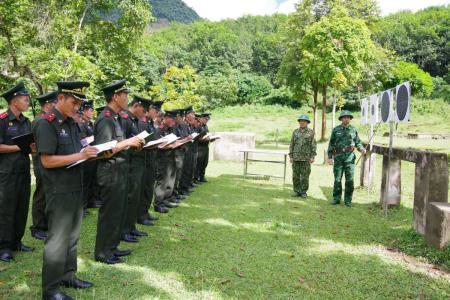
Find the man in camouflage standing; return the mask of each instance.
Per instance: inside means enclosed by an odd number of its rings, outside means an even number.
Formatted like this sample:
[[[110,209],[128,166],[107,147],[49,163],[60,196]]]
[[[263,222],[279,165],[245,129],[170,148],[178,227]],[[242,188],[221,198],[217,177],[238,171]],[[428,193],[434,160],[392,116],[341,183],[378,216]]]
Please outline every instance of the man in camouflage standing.
[[[290,162],[292,163],[293,173],[293,180],[294,196],[305,198],[307,197],[307,191],[309,187],[309,178],[311,171],[311,165],[314,161],[317,148],[313,130],[307,127],[310,122],[308,115],[302,115],[298,118],[299,128],[295,129],[292,135],[289,152]]]
[[[332,205],[340,204],[342,192],[342,185],[341,183],[343,175],[345,174],[345,185],[344,202],[347,207],[351,207],[352,197],[354,189],[354,171],[356,155],[354,153],[355,147],[364,155],[366,151],[358,135],[356,128],[350,125],[350,122],[353,117],[349,111],[343,110],[338,118],[342,123],[333,129],[328,148],[328,163],[335,166],[333,168],[334,176],[333,199]]]

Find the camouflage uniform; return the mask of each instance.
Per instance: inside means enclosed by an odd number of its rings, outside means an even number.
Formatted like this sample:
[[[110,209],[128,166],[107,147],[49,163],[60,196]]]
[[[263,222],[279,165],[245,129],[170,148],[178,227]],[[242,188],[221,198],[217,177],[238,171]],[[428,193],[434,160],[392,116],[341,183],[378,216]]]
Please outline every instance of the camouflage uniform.
[[[356,130],[353,126],[349,125],[345,127],[341,124],[333,129],[328,148],[328,159],[334,159],[334,168],[333,166],[334,177],[333,200],[335,204],[340,204],[342,192],[342,177],[345,173],[345,186],[344,201],[347,205],[351,205],[353,190],[354,192],[354,174],[355,160],[356,156],[354,152],[355,147],[362,151],[364,148]]]
[[[294,191],[298,196],[306,193],[309,187],[309,178],[311,171],[311,167],[310,160],[315,158],[317,149],[313,129],[307,128],[298,128],[294,130],[291,140],[289,152],[289,156],[292,162],[293,172],[293,183]]]

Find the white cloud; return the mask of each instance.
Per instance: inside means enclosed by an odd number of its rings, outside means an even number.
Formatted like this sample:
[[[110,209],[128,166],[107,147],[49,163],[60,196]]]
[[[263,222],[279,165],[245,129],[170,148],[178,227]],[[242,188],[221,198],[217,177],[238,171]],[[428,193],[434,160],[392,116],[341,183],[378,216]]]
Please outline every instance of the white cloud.
[[[238,18],[244,15],[269,15],[277,12],[289,14],[295,10],[295,4],[300,0],[183,0],[187,5],[195,9],[198,14],[202,17],[214,21],[216,21],[228,18]],[[382,14],[385,15],[402,10],[409,9],[415,11],[422,9],[429,6],[450,4],[450,0],[378,0],[382,11]]]

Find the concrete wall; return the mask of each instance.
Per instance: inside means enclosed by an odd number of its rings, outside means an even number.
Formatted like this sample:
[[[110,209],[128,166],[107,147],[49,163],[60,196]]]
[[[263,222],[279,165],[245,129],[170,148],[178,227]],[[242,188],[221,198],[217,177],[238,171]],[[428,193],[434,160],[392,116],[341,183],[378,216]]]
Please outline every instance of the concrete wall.
[[[235,161],[243,161],[243,153],[239,152],[239,150],[246,149],[255,149],[256,143],[256,133],[236,132],[216,132],[212,134],[222,137],[218,140],[210,144],[210,160]]]

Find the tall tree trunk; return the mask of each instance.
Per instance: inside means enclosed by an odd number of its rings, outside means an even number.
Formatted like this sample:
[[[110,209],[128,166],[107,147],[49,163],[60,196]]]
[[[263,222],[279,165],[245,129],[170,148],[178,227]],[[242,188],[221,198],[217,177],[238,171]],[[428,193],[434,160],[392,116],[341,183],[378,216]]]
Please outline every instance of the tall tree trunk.
[[[321,139],[323,142],[326,138],[326,118],[327,100],[327,85],[323,85],[322,88],[322,95],[323,99],[322,108],[322,124]]]
[[[333,129],[335,126],[336,110],[336,92],[333,88],[333,103],[332,120],[332,124],[331,128]]]
[[[317,86],[313,86],[313,132],[316,133],[317,123],[317,108],[318,88]]]

